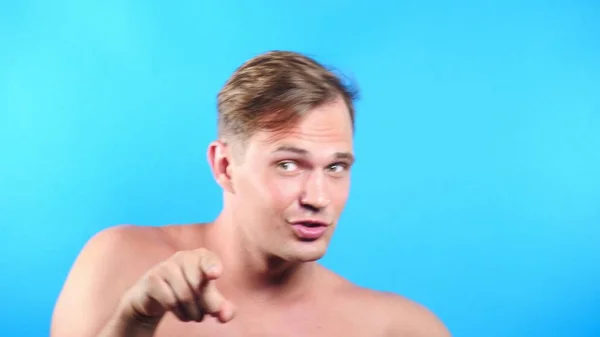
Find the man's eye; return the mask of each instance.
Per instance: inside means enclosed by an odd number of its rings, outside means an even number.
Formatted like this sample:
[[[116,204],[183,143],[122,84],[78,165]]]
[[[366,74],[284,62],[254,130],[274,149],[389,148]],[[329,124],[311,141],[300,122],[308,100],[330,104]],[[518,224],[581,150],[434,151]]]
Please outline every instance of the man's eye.
[[[328,169],[330,171],[336,173],[342,172],[347,169],[347,165],[342,163],[337,163],[329,166]]]
[[[294,162],[290,161],[286,161],[284,162],[280,162],[278,165],[279,168],[283,170],[288,172],[296,170],[298,167],[298,165]]]

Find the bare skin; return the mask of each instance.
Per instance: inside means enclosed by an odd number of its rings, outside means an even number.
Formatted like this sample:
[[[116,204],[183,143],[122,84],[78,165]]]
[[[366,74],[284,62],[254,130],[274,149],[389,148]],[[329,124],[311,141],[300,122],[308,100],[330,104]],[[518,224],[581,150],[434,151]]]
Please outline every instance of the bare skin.
[[[74,264],[55,307],[51,331],[51,337],[87,337],[156,336],[160,337],[245,336],[340,336],[449,337],[449,333],[442,323],[427,309],[400,296],[361,288],[326,269],[317,262],[325,253],[349,194],[350,171],[353,161],[351,122],[344,102],[339,100],[316,109],[284,134],[257,133],[245,144],[241,155],[228,143],[217,141],[209,146],[208,157],[215,179],[224,190],[223,211],[213,223],[157,227],[119,226],[104,230],[89,241]],[[172,308],[158,300],[151,305],[141,300],[149,291],[148,275],[153,275],[166,261],[182,261],[183,270],[199,270],[194,278],[201,277],[200,286],[189,286],[197,299]],[[316,238],[300,230],[296,222],[307,220],[320,222],[325,231]],[[176,273],[179,265],[164,284],[174,285],[187,278]],[[209,266],[217,264],[219,270],[211,274]]]

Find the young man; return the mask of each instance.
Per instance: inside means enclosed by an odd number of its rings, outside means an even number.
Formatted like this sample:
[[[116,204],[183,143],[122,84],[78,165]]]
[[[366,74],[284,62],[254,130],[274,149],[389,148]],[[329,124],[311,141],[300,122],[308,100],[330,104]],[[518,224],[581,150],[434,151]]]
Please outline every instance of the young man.
[[[316,263],[325,253],[349,194],[351,168],[353,163],[354,95],[336,76],[308,57],[292,52],[275,51],[266,53],[248,61],[235,72],[218,95],[219,138],[208,147],[208,159],[216,180],[223,189],[223,210],[213,223],[158,227],[118,226],[100,232],[87,243],[74,264],[55,307],[51,330],[51,337],[198,336],[243,337],[261,336],[354,337],[399,336],[446,337],[449,333],[442,323],[426,309],[397,295],[373,291],[356,286]]]

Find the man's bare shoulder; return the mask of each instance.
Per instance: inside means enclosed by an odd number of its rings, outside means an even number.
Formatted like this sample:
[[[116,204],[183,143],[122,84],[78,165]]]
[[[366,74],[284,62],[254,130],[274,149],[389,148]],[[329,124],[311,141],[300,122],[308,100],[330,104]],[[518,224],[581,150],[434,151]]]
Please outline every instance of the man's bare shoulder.
[[[88,245],[93,245],[94,247],[98,247],[107,245],[116,248],[123,246],[134,248],[140,248],[147,245],[158,245],[159,248],[167,245],[168,241],[164,230],[168,226],[160,227],[145,226],[137,225],[123,224],[109,227],[98,232],[89,240]]]
[[[373,299],[374,309],[380,308],[386,315],[389,323],[387,336],[444,337],[450,337],[451,335],[448,329],[434,313],[422,305],[400,295],[387,292],[377,292],[373,291]]]
[[[88,240],[74,262],[68,274],[55,305],[52,321],[52,336],[88,335],[97,329],[108,319],[124,292],[148,269],[170,255],[172,250],[169,245],[166,236],[161,228],[129,225],[120,225],[107,228],[97,233]]]
[[[104,280],[107,286],[118,288],[126,287],[150,267],[171,255],[175,250],[169,243],[168,237],[161,227],[157,227],[130,225],[118,225],[101,230],[87,241],[77,257],[66,280],[65,287],[76,285],[89,286],[88,282],[100,283]]]
[[[359,286],[337,275],[332,277],[336,280],[336,293],[341,300],[344,301],[344,305],[351,310],[360,310],[360,316],[378,325],[383,325],[382,336],[397,337],[405,336],[418,337],[450,337],[451,335],[446,327],[435,314],[423,306],[403,296],[389,292],[377,291]]]
[[[168,237],[165,233],[162,227],[158,227],[131,225],[119,225],[107,228],[95,234],[85,245],[81,253],[82,256],[103,256],[107,262],[124,263],[129,260],[131,261],[135,260],[143,264],[143,261],[148,261],[167,256],[173,252],[173,248],[169,243]],[[110,258],[113,256],[118,259],[114,260]]]

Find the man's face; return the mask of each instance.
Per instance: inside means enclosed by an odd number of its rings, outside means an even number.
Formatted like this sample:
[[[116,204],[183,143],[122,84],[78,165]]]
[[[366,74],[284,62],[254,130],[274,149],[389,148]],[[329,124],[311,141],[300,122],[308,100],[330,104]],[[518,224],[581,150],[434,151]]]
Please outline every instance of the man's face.
[[[350,180],[350,168],[353,162],[353,131],[348,109],[342,99],[316,108],[296,125],[282,134],[259,132],[248,141],[241,161],[232,168],[233,201],[239,228],[251,242],[261,250],[289,261],[311,261],[321,258],[325,253],[349,194]]]

